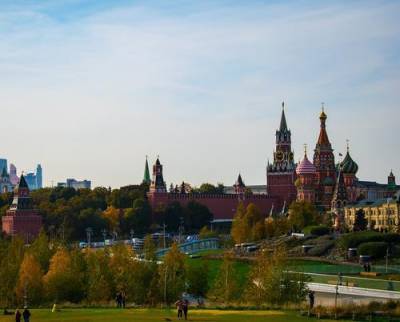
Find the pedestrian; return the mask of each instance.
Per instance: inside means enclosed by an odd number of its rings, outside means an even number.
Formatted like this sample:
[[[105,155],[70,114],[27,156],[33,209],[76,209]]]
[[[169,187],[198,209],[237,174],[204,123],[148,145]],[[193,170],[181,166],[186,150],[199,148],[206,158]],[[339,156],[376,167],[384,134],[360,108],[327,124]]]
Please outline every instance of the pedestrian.
[[[177,307],[177,315],[178,319],[181,319],[182,318],[183,308],[183,302],[180,298],[179,300],[175,302],[175,306]]]
[[[116,296],[116,299],[117,307],[120,308],[122,307],[122,296],[121,292],[118,292]]]
[[[183,311],[185,320],[187,320],[188,308],[189,303],[187,299],[186,298],[183,302]]]
[[[20,309],[17,309],[15,315],[15,322],[21,322],[21,314],[19,310]]]
[[[309,299],[309,306],[310,310],[312,310],[314,306],[315,300],[315,295],[314,291],[309,291],[308,295]]]
[[[123,292],[121,294],[121,300],[122,308],[125,308],[126,302],[126,294],[127,293]]]
[[[24,322],[29,322],[31,314],[28,308],[25,305],[24,310],[22,316],[23,316]]]
[[[371,267],[369,261],[367,264],[367,271],[370,272],[371,272]]]

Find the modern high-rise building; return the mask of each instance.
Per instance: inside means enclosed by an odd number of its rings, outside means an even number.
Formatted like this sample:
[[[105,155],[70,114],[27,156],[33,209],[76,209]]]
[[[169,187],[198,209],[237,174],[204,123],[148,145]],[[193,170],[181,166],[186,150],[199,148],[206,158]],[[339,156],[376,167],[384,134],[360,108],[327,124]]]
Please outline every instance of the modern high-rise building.
[[[42,179],[43,181],[42,175],[43,177],[42,168],[40,164],[37,165],[36,174],[36,184],[38,189],[44,188],[43,187],[43,183]]]
[[[36,173],[31,172],[26,174],[24,177],[31,191],[33,190],[40,189],[43,187],[42,182],[42,168],[40,164],[38,164],[37,167]]]
[[[1,157],[0,162],[0,174],[2,173],[5,168],[6,172],[8,169],[7,163],[7,159],[2,159]]]
[[[19,180],[19,178],[17,174],[17,169],[15,165],[14,164],[10,164],[10,170],[9,174],[10,178],[10,181],[13,186],[16,186],[18,184]]]
[[[71,178],[69,178],[65,181],[67,182],[60,182],[56,185],[59,187],[65,187],[72,188],[76,190],[83,189],[91,189],[91,181],[89,180],[85,180],[79,181],[75,179]]]

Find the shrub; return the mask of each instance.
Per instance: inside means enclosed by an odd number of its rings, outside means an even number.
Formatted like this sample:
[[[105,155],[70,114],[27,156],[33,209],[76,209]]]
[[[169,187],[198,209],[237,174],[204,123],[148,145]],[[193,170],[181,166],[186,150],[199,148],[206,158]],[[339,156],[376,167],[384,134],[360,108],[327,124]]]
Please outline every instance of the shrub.
[[[355,248],[359,246],[360,244],[368,242],[375,242],[386,241],[385,238],[392,239],[394,241],[395,237],[390,236],[394,234],[385,234],[377,232],[371,231],[364,231],[362,232],[355,232],[342,235],[340,239],[339,240],[339,246],[346,250],[349,248]]]
[[[320,236],[326,235],[330,233],[330,229],[326,226],[322,225],[318,226],[311,226],[309,227],[309,231],[311,235]]]
[[[316,245],[307,252],[307,255],[312,256],[321,256],[323,255],[335,245],[334,241],[329,241],[329,240],[320,243]]]
[[[388,246],[388,244],[384,242],[367,242],[359,245],[358,249],[358,253],[361,255],[368,255],[375,259],[384,257],[386,253],[386,250]]]

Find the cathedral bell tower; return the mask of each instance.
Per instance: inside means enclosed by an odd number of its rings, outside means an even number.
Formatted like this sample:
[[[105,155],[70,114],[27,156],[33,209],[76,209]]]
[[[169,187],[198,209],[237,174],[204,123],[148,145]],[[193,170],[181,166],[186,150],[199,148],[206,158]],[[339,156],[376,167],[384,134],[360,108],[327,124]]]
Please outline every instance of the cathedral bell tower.
[[[322,111],[320,115],[320,131],[317,143],[314,152],[313,164],[316,168],[317,191],[316,202],[319,207],[323,210],[327,210],[330,208],[336,179],[336,173],[334,156],[332,147],[327,134],[326,127],[326,122],[327,116],[324,111],[324,107],[322,107]]]

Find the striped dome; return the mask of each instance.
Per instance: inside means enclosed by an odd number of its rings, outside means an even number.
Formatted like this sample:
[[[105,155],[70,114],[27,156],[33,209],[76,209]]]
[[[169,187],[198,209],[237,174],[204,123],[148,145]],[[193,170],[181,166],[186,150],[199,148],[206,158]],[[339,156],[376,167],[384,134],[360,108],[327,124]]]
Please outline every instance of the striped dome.
[[[296,169],[296,173],[299,175],[306,174],[314,174],[316,173],[316,169],[314,165],[309,161],[306,154],[305,153],[303,160],[298,165]]]
[[[348,151],[345,157],[341,163],[341,165],[343,173],[348,174],[356,174],[358,170],[358,166],[356,162],[352,159]]]

